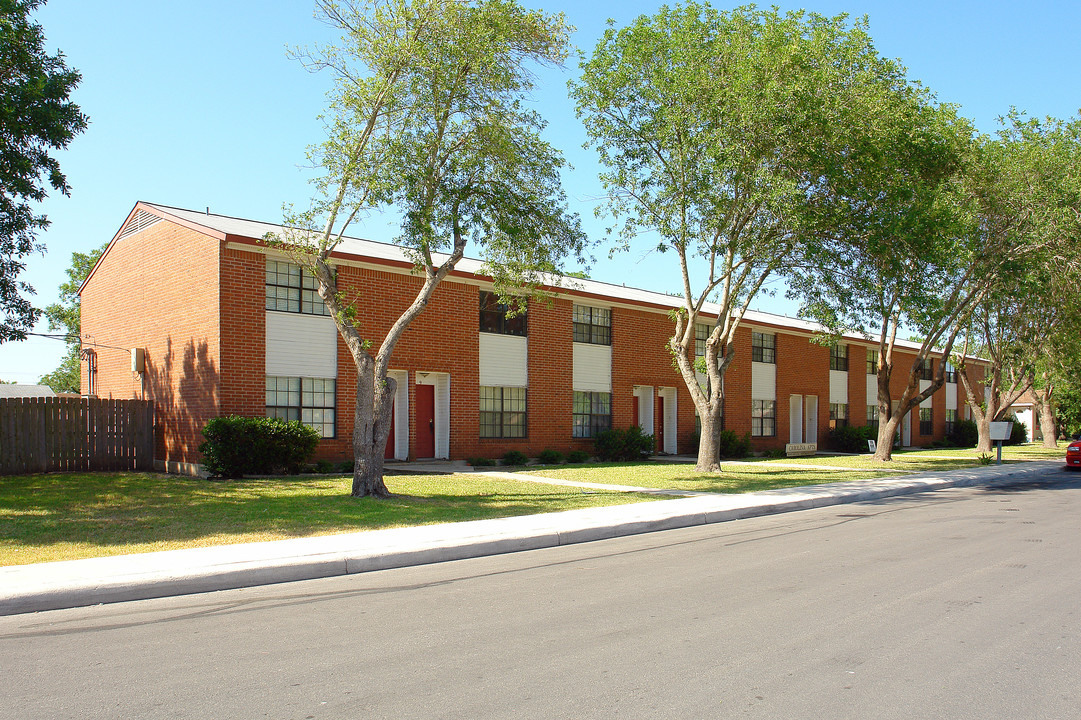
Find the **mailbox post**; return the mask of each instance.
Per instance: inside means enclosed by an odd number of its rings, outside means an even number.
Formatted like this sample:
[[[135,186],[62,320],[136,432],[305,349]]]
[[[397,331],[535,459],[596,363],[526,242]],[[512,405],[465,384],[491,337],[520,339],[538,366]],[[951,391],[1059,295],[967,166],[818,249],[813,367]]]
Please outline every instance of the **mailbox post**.
[[[990,422],[990,440],[997,442],[997,465],[1002,463],[1001,457],[1003,440],[1011,438],[1013,422],[1009,421],[1003,422]]]

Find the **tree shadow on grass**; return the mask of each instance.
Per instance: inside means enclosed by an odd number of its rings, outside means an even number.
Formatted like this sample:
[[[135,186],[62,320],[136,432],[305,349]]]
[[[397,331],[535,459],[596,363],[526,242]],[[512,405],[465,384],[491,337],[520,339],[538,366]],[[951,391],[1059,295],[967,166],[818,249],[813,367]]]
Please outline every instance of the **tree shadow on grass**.
[[[0,549],[38,548],[67,543],[86,546],[71,556],[90,557],[98,547],[106,555],[126,546],[165,543],[190,545],[211,542],[239,542],[271,536],[282,538],[503,517],[630,502],[637,498],[624,493],[561,488],[548,491],[529,486],[524,492],[479,489],[475,492],[434,492],[422,494],[400,494],[389,499],[355,498],[348,495],[348,478],[324,478],[308,480],[245,480],[221,483],[176,476],[128,473],[86,473],[76,476],[38,475],[3,479],[0,488]]]

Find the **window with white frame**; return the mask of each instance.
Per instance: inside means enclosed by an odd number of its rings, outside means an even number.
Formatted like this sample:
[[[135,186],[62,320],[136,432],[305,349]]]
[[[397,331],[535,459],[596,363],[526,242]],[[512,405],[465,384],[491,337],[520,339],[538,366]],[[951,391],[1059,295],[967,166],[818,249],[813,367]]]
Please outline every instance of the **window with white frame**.
[[[288,420],[297,420],[317,430],[323,438],[335,437],[335,379],[267,376],[266,381],[266,416]]]
[[[772,400],[752,400],[751,425],[751,435],[754,437],[772,437],[776,436],[776,401]]]
[[[922,380],[933,380],[933,360],[930,358],[926,358],[919,363],[919,378]]]
[[[580,305],[573,305],[573,342],[605,345],[611,345],[611,310]]]
[[[878,406],[873,404],[867,405],[866,422],[867,426],[875,428],[879,428],[879,417]]]
[[[308,269],[289,262],[267,259],[266,264],[266,310],[318,315],[330,315],[329,311],[318,293],[318,281]]]
[[[527,388],[515,387],[493,387],[481,386],[479,395],[480,401],[480,410],[479,414],[481,438],[525,438],[527,425]]]
[[[957,383],[957,372],[952,363],[947,362],[945,369],[945,382],[950,383]]]
[[[848,404],[841,404],[831,403],[829,411],[829,426],[831,430],[848,425]]]
[[[606,392],[596,392],[574,391],[573,396],[573,407],[572,411],[573,429],[572,433],[574,438],[588,438],[595,437],[598,433],[611,428],[611,394]]]
[[[869,375],[877,375],[878,373],[879,350],[869,349],[868,348],[866,356],[866,373]]]
[[[776,363],[775,334],[752,332],[752,361],[766,363]]]

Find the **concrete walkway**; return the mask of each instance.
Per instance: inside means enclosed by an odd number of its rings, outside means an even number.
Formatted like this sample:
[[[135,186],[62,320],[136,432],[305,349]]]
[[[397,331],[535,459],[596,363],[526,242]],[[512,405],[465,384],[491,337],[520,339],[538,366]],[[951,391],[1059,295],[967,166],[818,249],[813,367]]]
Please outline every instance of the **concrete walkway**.
[[[499,519],[360,532],[316,537],[5,567],[0,568],[0,615],[110,603],[342,575],[555,546],[825,506],[871,500],[938,489],[1034,476],[1063,466],[1061,461],[1037,461],[1022,463],[827,484],[734,495],[707,493],[676,499]],[[579,483],[575,485],[610,489],[614,486]],[[626,487],[630,491],[657,490]]]

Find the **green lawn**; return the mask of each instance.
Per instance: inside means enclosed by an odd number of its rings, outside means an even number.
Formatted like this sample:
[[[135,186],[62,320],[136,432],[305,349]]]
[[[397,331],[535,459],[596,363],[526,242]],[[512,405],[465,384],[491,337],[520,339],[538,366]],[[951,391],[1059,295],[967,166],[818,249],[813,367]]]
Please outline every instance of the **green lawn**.
[[[426,476],[388,475],[386,484],[397,496],[388,500],[355,499],[348,496],[349,477],[257,479],[221,483],[179,476],[136,473],[57,473],[25,476],[0,476],[0,566],[317,535],[352,531],[502,517],[656,500],[664,496],[548,485],[466,474]],[[904,471],[942,470],[978,465],[974,450],[952,450],[896,452],[894,463],[876,464],[867,456],[824,456],[794,459],[756,460],[726,465],[720,474],[699,474],[692,464],[660,463],[533,466],[518,472],[576,481],[664,489],[736,493],[884,476]],[[1030,445],[1003,449],[1005,460],[1063,459],[1065,451]]]
[[[870,455],[826,455],[798,458],[751,458],[722,464],[722,472],[718,474],[696,473],[693,464],[653,463],[616,463],[535,467],[521,472],[573,481],[628,485],[651,488],[737,493],[777,488],[908,474],[915,472],[958,469],[981,465],[974,450],[895,451],[891,463],[879,463],[872,460]],[[1064,458],[1065,449],[1047,450],[1035,445],[1026,445],[1003,449],[1004,462],[1013,461]]]
[[[350,477],[240,480],[222,483],[178,476],[137,473],[59,473],[0,477],[0,566],[328,534],[352,531],[503,517],[654,500],[656,496],[610,491],[593,491],[469,475],[435,476],[387,476],[388,488],[398,496],[388,500],[355,499],[348,496]]]

